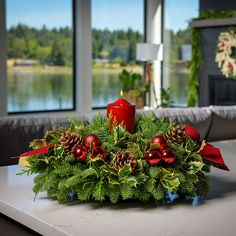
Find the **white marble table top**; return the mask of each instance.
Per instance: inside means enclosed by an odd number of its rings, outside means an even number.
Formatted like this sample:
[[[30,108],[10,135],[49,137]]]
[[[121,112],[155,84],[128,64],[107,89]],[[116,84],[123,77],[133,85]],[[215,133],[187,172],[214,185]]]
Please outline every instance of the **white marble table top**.
[[[194,207],[189,203],[178,203],[171,205],[159,206],[154,203],[124,202],[115,205],[108,203],[83,203],[66,205],[60,204],[54,200],[47,199],[44,193],[38,195],[35,201],[32,190],[33,184],[33,177],[25,175],[23,176],[15,176],[21,169],[17,166],[0,167],[0,211],[4,214],[39,233],[43,235],[90,235],[104,235],[141,236],[145,235],[152,236],[162,235],[172,236],[176,235],[185,236],[203,235],[216,236],[236,236],[236,150],[236,141],[232,142],[222,142],[212,143],[216,146],[220,147],[226,163],[232,171],[226,172],[212,167],[211,175],[211,190],[207,197],[201,205]]]

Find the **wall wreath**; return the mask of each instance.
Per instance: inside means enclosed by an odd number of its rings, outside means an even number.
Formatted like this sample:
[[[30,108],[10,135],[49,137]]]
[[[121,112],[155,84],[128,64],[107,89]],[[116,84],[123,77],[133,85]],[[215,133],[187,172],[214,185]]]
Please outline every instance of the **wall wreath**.
[[[235,54],[236,46],[236,32],[234,31],[230,31],[226,32],[221,32],[218,39],[216,56],[215,57],[215,61],[217,62],[218,66],[223,74],[224,75],[228,78],[228,77],[236,79],[236,58]]]

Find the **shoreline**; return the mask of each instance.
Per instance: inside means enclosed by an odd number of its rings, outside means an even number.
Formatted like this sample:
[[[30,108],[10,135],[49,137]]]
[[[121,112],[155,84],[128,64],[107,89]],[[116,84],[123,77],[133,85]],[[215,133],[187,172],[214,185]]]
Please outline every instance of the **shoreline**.
[[[73,73],[73,69],[72,67],[64,66],[12,66],[7,68],[8,73],[33,73],[52,74],[65,74],[69,75]],[[122,66],[115,64],[106,64],[102,65],[93,65],[92,67],[92,71],[101,71],[105,70],[110,72],[109,73],[113,72],[115,73],[119,73],[124,69],[131,71],[135,73],[139,73],[142,74],[143,70],[142,66],[137,65],[129,66]]]

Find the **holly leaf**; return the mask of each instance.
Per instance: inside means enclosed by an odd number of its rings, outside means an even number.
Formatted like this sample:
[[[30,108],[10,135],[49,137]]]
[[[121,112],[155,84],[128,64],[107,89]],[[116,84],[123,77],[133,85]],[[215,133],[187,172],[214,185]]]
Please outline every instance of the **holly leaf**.
[[[111,175],[115,175],[116,177],[117,174],[116,169],[115,171],[113,167],[105,166],[104,165],[103,171],[108,174]]]
[[[138,182],[135,176],[131,176],[125,179],[127,180],[125,182],[131,186],[136,187],[137,187]]]
[[[156,179],[159,177],[161,169],[157,167],[150,167],[148,171],[151,178]]]
[[[160,181],[163,186],[164,187],[172,192],[177,190],[180,184],[180,182],[177,176],[172,175],[169,175],[165,176],[166,177],[160,179]]]
[[[114,185],[119,185],[120,183],[118,179],[117,178],[117,177],[111,175],[109,176],[108,177],[109,184]]]
[[[135,167],[139,170],[142,170],[143,168],[143,164],[142,160],[137,160],[137,167]]]
[[[188,172],[188,173],[193,174],[194,174],[200,171],[204,165],[202,162],[194,161],[190,162],[189,161],[190,166]]]
[[[64,151],[65,150],[61,147],[58,147],[54,149],[55,155],[53,156],[60,157],[63,155]]]
[[[148,145],[146,144],[148,143],[144,142],[146,141],[140,138],[139,143],[140,150],[143,152],[146,150]]]
[[[131,165],[129,164],[125,165],[119,172],[119,176],[120,178],[124,178],[129,176],[132,170]]]
[[[90,168],[87,169],[82,172],[81,175],[82,178],[85,179],[91,176],[96,176],[97,178],[97,172],[94,170],[96,169],[94,169],[90,167]]]
[[[180,184],[180,182],[178,176],[179,175],[176,175],[167,170],[163,168],[162,168],[160,177],[160,181],[163,186],[164,187],[172,192],[177,190]]]
[[[37,148],[44,147],[46,144],[46,140],[44,139],[36,139],[31,142],[30,143],[29,147],[31,147],[35,149]]]
[[[65,181],[65,186],[66,188],[70,188],[74,186],[80,182],[80,180],[79,176],[73,176],[69,178]]]
[[[197,183],[198,181],[198,176],[195,174],[186,172],[185,174],[186,178],[187,179],[188,179],[194,183]]]
[[[142,184],[146,181],[147,177],[146,175],[140,172],[137,172],[135,175],[135,177],[137,181],[138,184]]]

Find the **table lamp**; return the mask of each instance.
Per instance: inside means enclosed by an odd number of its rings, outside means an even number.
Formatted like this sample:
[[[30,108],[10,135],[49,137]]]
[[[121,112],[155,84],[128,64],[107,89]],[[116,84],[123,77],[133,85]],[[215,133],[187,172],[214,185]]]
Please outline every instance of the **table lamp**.
[[[150,90],[151,92],[151,87],[153,87],[153,93],[155,98],[156,104],[157,102],[157,98],[154,86],[154,80],[152,66],[153,61],[156,60],[162,61],[163,59],[163,46],[162,44],[144,43],[138,43],[136,46],[136,60],[139,61],[145,62],[144,82],[144,87],[150,86]],[[151,94],[149,91],[149,107],[151,104]]]

